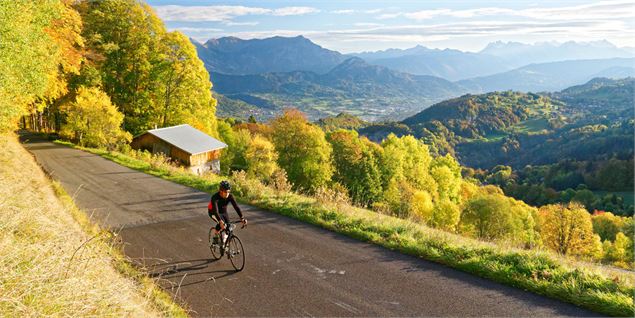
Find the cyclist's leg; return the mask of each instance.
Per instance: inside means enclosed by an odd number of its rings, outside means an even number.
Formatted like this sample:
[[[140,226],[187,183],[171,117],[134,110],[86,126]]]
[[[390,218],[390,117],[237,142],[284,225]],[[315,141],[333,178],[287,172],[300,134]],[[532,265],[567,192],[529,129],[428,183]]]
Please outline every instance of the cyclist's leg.
[[[215,234],[219,234],[218,233],[220,230],[220,225],[214,214],[209,211],[208,210],[208,215],[212,221],[216,223],[215,230]]]
[[[225,225],[225,229],[227,229],[229,225],[229,217],[227,214],[221,213],[220,216],[223,221]],[[224,244],[227,238],[226,230],[221,233],[221,242]],[[220,222],[217,226],[220,231]]]

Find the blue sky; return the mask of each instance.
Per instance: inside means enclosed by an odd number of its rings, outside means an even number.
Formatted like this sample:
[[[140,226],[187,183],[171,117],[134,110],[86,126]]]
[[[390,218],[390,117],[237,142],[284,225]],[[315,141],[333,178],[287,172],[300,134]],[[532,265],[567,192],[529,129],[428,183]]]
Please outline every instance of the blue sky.
[[[478,51],[493,41],[515,41],[529,43],[552,41],[587,41],[607,40],[619,46],[635,47],[635,2],[619,0],[600,1],[400,1],[261,1],[147,0],[170,30],[178,30],[199,41],[226,36],[234,36],[242,38],[262,38],[274,36],[292,36],[303,35],[325,48],[336,50],[344,53],[380,50],[390,48],[407,48],[419,45],[435,48],[451,48],[466,51]]]

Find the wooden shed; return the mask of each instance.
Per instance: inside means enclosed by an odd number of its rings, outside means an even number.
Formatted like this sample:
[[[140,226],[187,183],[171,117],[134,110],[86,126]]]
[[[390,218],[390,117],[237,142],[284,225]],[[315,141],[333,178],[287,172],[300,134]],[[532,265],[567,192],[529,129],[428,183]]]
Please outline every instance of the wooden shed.
[[[193,172],[199,174],[210,170],[216,173],[220,173],[220,153],[221,149],[226,148],[226,144],[186,124],[181,125],[150,130],[133,138],[131,145],[132,149],[142,150],[146,150],[154,154],[161,153],[187,167]]]

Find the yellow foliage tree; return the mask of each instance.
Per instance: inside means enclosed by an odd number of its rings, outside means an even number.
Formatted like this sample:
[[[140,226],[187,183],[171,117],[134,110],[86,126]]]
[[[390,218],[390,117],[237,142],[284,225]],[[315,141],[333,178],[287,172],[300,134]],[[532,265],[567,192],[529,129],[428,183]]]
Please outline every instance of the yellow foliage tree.
[[[596,215],[592,215],[592,220],[594,232],[598,234],[602,240],[607,240],[614,241],[618,232],[623,228],[627,218],[616,216],[610,212],[606,212]]]
[[[432,217],[432,213],[434,206],[431,195],[427,191],[423,190],[418,190],[413,193],[411,199],[410,206],[413,216],[418,217],[422,222],[428,223]]]
[[[621,232],[616,234],[615,241],[612,243],[608,241],[608,240],[604,242],[605,251],[604,259],[609,262],[611,262],[620,267],[628,268],[629,264],[633,264],[633,251],[629,248],[632,244],[631,240],[625,235]]]
[[[442,229],[448,231],[455,232],[458,224],[460,220],[461,212],[458,205],[448,199],[441,199],[434,207],[430,221],[430,225],[436,228]]]
[[[259,135],[256,135],[252,140],[245,153],[245,158],[248,168],[247,172],[250,177],[254,177],[265,182],[269,182],[274,172],[279,169],[277,163],[278,155],[273,144],[270,141]]]
[[[62,125],[61,135],[76,140],[79,144],[84,146],[113,148],[118,144],[131,141],[132,136],[120,128],[123,121],[123,116],[111,102],[110,99],[104,92],[97,88],[91,88],[79,87],[75,102],[64,106],[63,110],[66,115],[66,124]]]
[[[583,255],[588,254],[590,247],[594,246],[593,228],[590,215],[582,205],[575,203],[571,203],[566,206],[561,204],[544,206],[539,209],[540,230],[542,239],[545,246],[563,255]]]

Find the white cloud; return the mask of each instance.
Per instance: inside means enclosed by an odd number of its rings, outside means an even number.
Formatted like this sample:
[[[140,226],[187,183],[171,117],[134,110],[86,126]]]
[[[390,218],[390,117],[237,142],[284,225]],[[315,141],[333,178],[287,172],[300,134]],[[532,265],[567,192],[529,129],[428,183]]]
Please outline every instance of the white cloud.
[[[155,6],[154,8],[159,17],[165,21],[199,21],[222,22],[230,21],[236,17],[250,15],[269,15],[280,16],[301,15],[318,12],[320,10],[309,7],[285,7],[274,9],[261,8],[257,7],[235,6],[190,6],[167,5],[163,6]]]
[[[387,14],[382,14],[376,17],[376,18],[381,20],[386,19],[390,19],[398,17],[404,14],[402,13],[385,13]]]
[[[276,16],[302,15],[312,13],[316,13],[321,11],[317,9],[310,7],[283,7],[285,8],[281,8],[273,10],[272,14]]]
[[[337,10],[331,11],[331,13],[336,14],[352,14],[358,11],[350,9],[346,9],[344,10]]]
[[[546,21],[538,23],[534,22],[506,22],[487,20],[440,24],[422,24],[387,26],[372,26],[349,29],[336,29],[323,31],[311,30],[272,30],[233,32],[222,34],[245,38],[265,38],[273,36],[293,36],[302,35],[329,48],[345,51],[351,51],[360,50],[354,43],[385,43],[385,47],[393,47],[397,44],[409,46],[419,43],[427,43],[445,41],[462,41],[459,39],[519,39],[519,35],[525,38],[533,38],[543,41],[548,39],[564,41],[568,40],[585,41],[615,38],[617,34],[622,37],[635,37],[635,31],[623,22],[619,21],[579,21],[565,22]]]
[[[218,28],[207,28],[187,27],[171,27],[170,26],[169,31],[173,31],[175,30],[180,31],[184,33],[188,33],[215,32],[221,32],[225,30]]]
[[[371,9],[363,11],[364,13],[369,14],[375,14],[380,12],[384,10],[382,9]]]
[[[224,25],[231,26],[254,26],[259,24],[259,22],[258,21],[242,22],[227,21],[222,23],[226,24]]]
[[[412,12],[401,12],[381,15],[376,18],[380,19],[384,19],[402,16],[411,19],[420,21],[439,17],[470,18],[490,16],[498,16],[521,17],[539,20],[583,20],[604,19],[627,18],[635,18],[635,2],[629,1],[602,1],[594,3],[573,6],[555,7],[534,7],[526,9],[515,9],[492,7],[458,10],[446,9],[423,10]]]
[[[347,9],[343,9],[341,10],[336,10],[330,11],[330,13],[337,14],[352,14],[356,13],[369,14],[375,14],[380,12],[384,10],[382,9],[377,9],[361,10]]]
[[[354,26],[363,27],[377,27],[384,26],[384,24],[376,23],[369,23],[363,22],[361,23],[354,23]]]

